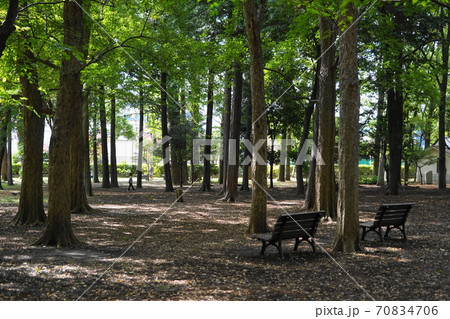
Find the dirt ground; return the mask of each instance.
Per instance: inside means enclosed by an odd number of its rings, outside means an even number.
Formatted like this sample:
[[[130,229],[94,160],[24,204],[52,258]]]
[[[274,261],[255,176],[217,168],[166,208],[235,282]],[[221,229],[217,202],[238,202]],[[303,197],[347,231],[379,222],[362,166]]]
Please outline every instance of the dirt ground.
[[[162,181],[151,181],[135,192],[127,192],[125,183],[118,189],[102,189],[95,185],[95,196],[88,200],[97,212],[87,215],[72,215],[74,233],[86,245],[69,249],[30,246],[42,235],[43,227],[9,227],[8,223],[17,211],[17,203],[2,203],[2,196],[7,194],[8,190],[0,191],[0,300],[449,300],[449,223],[450,191],[441,192],[434,186],[410,186],[401,191],[400,196],[386,196],[382,190],[373,186],[360,186],[360,220],[370,220],[379,205],[385,203],[412,202],[416,203],[406,224],[407,241],[402,241],[400,232],[394,230],[387,241],[380,243],[375,233],[370,233],[363,243],[366,251],[348,255],[331,253],[335,222],[322,222],[317,230],[318,253],[314,255],[309,244],[301,243],[298,252],[291,252],[282,261],[273,246],[267,249],[265,257],[259,255],[261,244],[245,235],[249,215],[250,193],[240,193],[240,201],[236,203],[222,202],[218,194],[219,186],[215,185],[213,193],[201,193],[197,185],[187,190],[183,203],[174,203],[175,194],[164,192]],[[278,184],[270,193],[275,200],[268,203],[269,217],[268,223],[272,226],[279,213],[299,211],[303,201],[295,195],[294,182]],[[287,252],[294,246],[289,241],[285,246]]]

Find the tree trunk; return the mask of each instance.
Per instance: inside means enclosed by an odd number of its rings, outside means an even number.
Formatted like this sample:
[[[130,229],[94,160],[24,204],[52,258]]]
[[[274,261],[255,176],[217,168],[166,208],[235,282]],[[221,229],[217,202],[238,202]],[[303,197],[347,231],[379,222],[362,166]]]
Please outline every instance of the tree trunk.
[[[321,38],[321,52],[323,52],[321,63],[319,79],[319,97],[318,101],[319,117],[317,149],[323,160],[323,163],[316,162],[316,187],[315,210],[325,210],[327,217],[334,219],[337,217],[336,212],[336,194],[334,164],[335,136],[335,112],[336,94],[335,90],[336,76],[335,56],[336,50],[334,43],[336,38],[333,22],[330,18],[320,17],[319,23]]]
[[[439,169],[438,176],[438,185],[439,189],[446,189],[446,176],[447,172],[446,163],[446,144],[445,133],[446,109],[447,87],[448,82],[449,60],[449,52],[450,34],[449,25],[450,27],[448,12],[446,18],[443,13],[444,20],[442,21],[447,21],[447,37],[442,43],[442,80],[439,84],[440,90],[439,119],[439,154],[438,165]],[[444,37],[444,31],[445,27],[444,25],[441,32]]]
[[[227,174],[226,192],[223,201],[233,202],[238,200],[238,182],[239,160],[239,144],[240,134],[241,112],[242,101],[243,81],[243,74],[240,65],[235,64],[234,83],[233,102],[231,114],[229,153],[229,160]]]
[[[116,99],[114,94],[111,99],[110,112],[111,119],[110,128],[111,129],[110,136],[111,134],[110,141],[110,145],[111,153],[110,157],[111,159],[111,187],[119,187],[118,181],[117,170],[116,144]],[[139,184],[137,187],[139,188]]]
[[[16,18],[17,20],[18,13],[19,7],[18,9],[19,1],[17,0],[9,0],[9,4],[7,14],[5,19],[2,24],[1,22],[0,25],[0,57],[1,57],[6,47],[6,42],[8,38],[11,34],[16,29],[14,25]]]
[[[401,184],[401,169],[403,130],[403,100],[402,93],[399,88],[390,88],[387,93],[387,106],[388,128],[389,152],[389,176],[388,180],[389,190],[389,195],[399,195],[399,188]]]
[[[100,103],[99,110],[100,118],[101,140],[102,164],[102,188],[109,188],[110,186],[109,168],[108,149],[108,144],[107,127],[106,120],[105,97],[105,90],[104,86],[100,86]]]
[[[209,72],[208,83],[207,96],[208,94],[207,110],[206,125],[205,138],[207,141],[211,141],[212,135],[212,126],[213,108],[214,100],[213,102],[214,76],[211,69]],[[211,163],[210,159],[211,153],[211,146],[209,142],[204,148],[204,155],[205,155],[203,168],[204,167],[202,186],[199,191],[207,192],[212,192],[211,185]]]
[[[280,165],[279,172],[278,181],[285,182],[285,176],[286,162],[288,162],[288,158],[287,156],[285,157],[281,156],[280,159]],[[281,148],[281,153],[283,154],[287,154],[287,146],[286,137],[287,139],[286,129],[283,129],[282,133]]]
[[[383,129],[382,125],[383,119],[383,112],[385,108],[384,101],[384,87],[379,84],[378,93],[377,113],[376,124],[376,129],[374,146],[374,150],[375,154],[373,167],[374,175],[378,175],[378,173],[380,158],[381,144],[383,135]]]
[[[251,95],[249,98],[249,104],[247,105],[246,116],[246,117],[245,140],[250,141],[252,130],[252,110]],[[249,170],[250,166],[248,161],[248,163],[244,162],[243,166],[243,173],[241,191],[248,191],[250,190],[249,183]],[[251,158],[251,154],[250,150],[246,147],[245,146],[244,153],[244,161],[248,158]],[[249,90],[250,92],[250,96],[251,94],[251,90]]]
[[[261,20],[263,16],[263,11],[257,12],[255,0],[247,0],[243,2],[243,7],[247,36],[250,55],[250,68],[253,134],[252,171],[252,189],[251,210],[248,233],[262,233],[267,232],[268,228],[267,223],[267,118],[264,94],[264,64],[260,33],[261,24],[260,26],[258,19]],[[261,139],[263,143],[259,150],[255,147]],[[260,10],[264,10],[264,4],[261,4]]]
[[[42,236],[35,244],[40,245],[45,245],[61,247],[75,245],[79,243],[72,230],[70,209],[71,199],[71,178],[67,176],[67,170],[70,165],[70,135],[72,131],[73,119],[74,114],[81,113],[82,87],[80,79],[81,64],[69,49],[66,53],[68,58],[63,58],[60,76],[60,89],[54,119],[53,130],[50,144],[49,167],[49,185],[48,218],[45,230]],[[64,44],[81,51],[83,27],[82,19],[83,15],[81,8],[82,0],[77,3],[67,0],[64,4],[63,16],[64,20]]]
[[[19,54],[18,64],[20,68],[27,72],[21,72],[20,81],[22,88],[22,94],[25,98],[23,111],[24,129],[24,156],[22,162],[22,179],[18,212],[11,222],[12,225],[28,225],[35,226],[44,224],[46,219],[43,203],[43,145],[45,117],[43,112],[44,110],[44,103],[39,88],[37,71],[35,67],[35,57],[30,48],[30,43],[24,43],[25,49],[21,58]]]
[[[345,24],[346,30],[342,35],[339,42],[339,77],[340,95],[339,156],[339,183],[338,206],[338,215],[336,232],[333,247],[333,251],[342,251],[348,253],[362,250],[359,237],[359,213],[358,209],[359,185],[358,181],[359,139],[359,118],[360,96],[358,76],[357,47],[357,25],[350,22],[356,21],[358,12],[353,2],[349,2],[345,8],[345,17],[341,17]]]
[[[386,157],[385,146],[383,142],[380,148],[380,158],[378,170],[377,182],[377,186],[384,187],[385,185],[385,176],[384,178],[385,172],[385,165]]]
[[[229,144],[230,128],[231,114],[232,90],[230,82],[230,76],[228,71],[225,77],[225,81],[226,85],[224,93],[225,97],[224,100],[223,123],[224,123],[223,128],[223,141],[222,145],[223,153],[223,170],[222,175],[223,173],[222,189],[219,194],[226,194],[227,174],[228,170]]]
[[[138,154],[137,175],[137,188],[142,188],[142,177],[143,173],[142,171],[143,151],[143,147],[144,125],[144,100],[143,102],[144,94],[141,88],[139,91],[139,139]]]
[[[90,156],[89,147],[89,104],[90,88],[86,88],[86,89],[83,95],[83,99],[82,110],[83,114],[82,116],[83,120],[82,131],[83,129],[84,151],[84,176],[85,188],[86,192],[89,196],[93,196],[93,192],[91,178]]]
[[[309,174],[308,179],[308,183],[305,196],[305,200],[303,208],[307,210],[313,210],[315,205],[316,193],[316,163],[317,161],[315,155],[311,159]],[[313,141],[317,146],[318,127],[319,117],[318,113],[319,111],[316,105],[314,118],[313,135]],[[297,177],[302,176],[302,172],[299,172],[299,166],[297,166],[297,173]]]
[[[291,145],[289,142],[286,148],[287,157],[286,158],[285,177],[285,181],[290,181],[291,179],[291,174],[290,161]],[[290,141],[291,139],[291,135],[288,131],[286,138]]]
[[[162,149],[163,149],[164,172],[165,176],[165,191],[170,192],[174,191],[172,180],[170,163],[169,156],[169,143],[165,139],[169,138],[168,133],[168,129],[167,106],[167,73],[163,72],[161,74],[161,121],[162,123],[161,128],[163,139]]]
[[[92,138],[93,158],[93,182],[96,183],[100,183],[99,177],[98,160],[98,144],[97,135],[98,131],[97,122],[97,114],[94,114],[93,121],[93,131]]]

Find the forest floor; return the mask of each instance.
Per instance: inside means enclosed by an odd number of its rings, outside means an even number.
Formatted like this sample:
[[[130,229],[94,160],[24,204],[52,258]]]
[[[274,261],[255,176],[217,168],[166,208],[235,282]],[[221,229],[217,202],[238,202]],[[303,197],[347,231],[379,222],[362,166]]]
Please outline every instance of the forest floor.
[[[379,242],[376,233],[370,233],[362,244],[366,251],[353,254],[331,253],[335,222],[322,222],[317,230],[318,253],[314,255],[310,246],[303,242],[297,252],[290,252],[282,261],[273,246],[267,249],[265,257],[259,255],[261,244],[245,235],[250,209],[250,193],[240,193],[240,201],[235,203],[222,202],[218,194],[219,186],[215,185],[213,194],[200,192],[198,186],[191,187],[184,197],[185,201],[174,203],[175,193],[164,193],[163,182],[154,180],[135,192],[127,192],[125,183],[118,189],[101,189],[95,184],[95,196],[88,199],[97,212],[87,215],[71,215],[74,232],[85,245],[74,248],[35,247],[31,245],[42,235],[42,227],[9,227],[8,223],[17,211],[17,201],[11,200],[11,190],[0,190],[0,300],[449,300],[449,223],[450,191],[441,192],[434,186],[408,186],[397,196],[386,196],[382,190],[373,186],[360,186],[360,220],[370,220],[379,205],[385,203],[412,202],[416,203],[406,224],[407,241],[402,241],[400,232],[394,230],[386,242]],[[295,195],[294,182],[277,183],[270,193],[276,201],[268,201],[268,224],[272,226],[279,213],[299,211],[303,202]],[[285,243],[286,251],[292,249],[293,243]]]

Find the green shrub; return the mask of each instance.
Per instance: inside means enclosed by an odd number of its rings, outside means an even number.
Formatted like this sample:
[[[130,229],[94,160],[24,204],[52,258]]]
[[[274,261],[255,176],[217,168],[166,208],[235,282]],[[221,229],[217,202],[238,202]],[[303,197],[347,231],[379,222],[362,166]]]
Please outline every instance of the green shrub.
[[[375,175],[360,175],[359,178],[359,183],[362,184],[371,184],[373,185],[377,183],[377,176]]]
[[[12,173],[13,175],[17,175],[21,174],[21,163],[13,163],[12,166]]]
[[[360,177],[362,175],[368,176],[373,174],[373,167],[370,165],[359,165],[359,173]]]

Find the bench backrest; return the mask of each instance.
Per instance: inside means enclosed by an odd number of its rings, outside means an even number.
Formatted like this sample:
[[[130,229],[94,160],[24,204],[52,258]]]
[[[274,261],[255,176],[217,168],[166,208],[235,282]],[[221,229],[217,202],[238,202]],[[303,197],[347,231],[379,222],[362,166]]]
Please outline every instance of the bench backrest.
[[[410,211],[414,205],[414,203],[401,203],[399,204],[385,204],[381,205],[375,217],[375,224],[382,226],[386,226],[391,225],[398,226],[404,224]]]
[[[273,234],[273,238],[278,240],[285,239],[301,237],[313,237],[317,229],[318,224],[321,218],[325,213],[325,211],[316,211],[314,212],[296,213],[288,214],[284,214],[280,215],[274,227]]]

